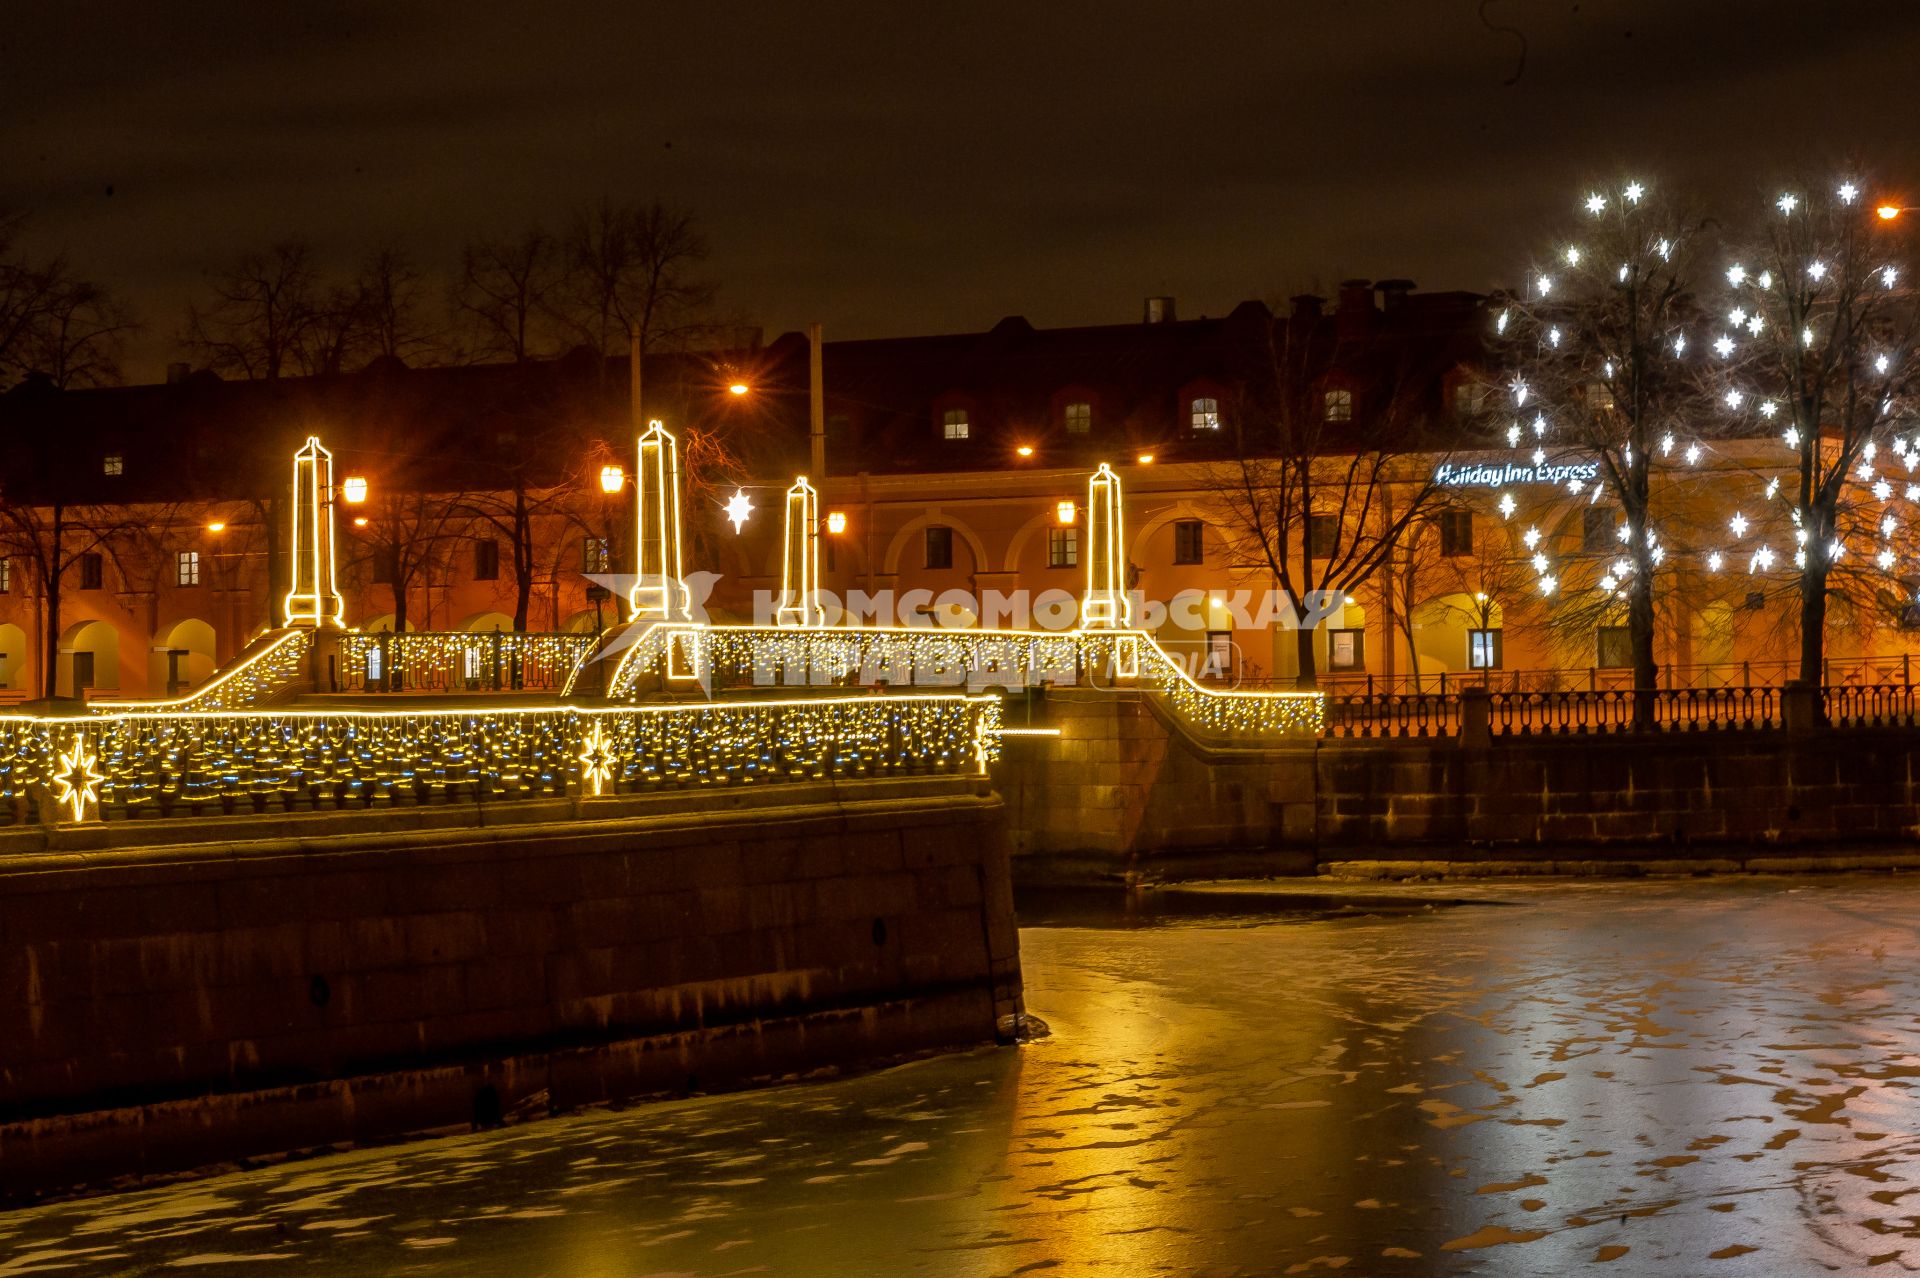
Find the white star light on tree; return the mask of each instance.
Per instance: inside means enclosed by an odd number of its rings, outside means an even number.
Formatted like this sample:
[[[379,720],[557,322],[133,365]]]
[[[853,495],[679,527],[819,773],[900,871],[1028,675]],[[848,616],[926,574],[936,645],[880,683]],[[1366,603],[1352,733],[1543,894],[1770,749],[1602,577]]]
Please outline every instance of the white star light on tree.
[[[748,495],[742,489],[736,489],[736,493],[724,504],[727,519],[732,522],[737,535],[751,514],[754,508]]]
[[[59,770],[52,778],[55,803],[71,806],[75,823],[84,820],[86,811],[97,803],[100,783],[107,778],[96,769],[97,758],[84,737],[76,737],[71,750],[59,753]]]
[[[1782,195],[1776,203],[1776,206],[1782,214],[1791,214],[1798,204],[1797,197],[1789,193]]]
[[[1837,192],[1839,197],[1844,203],[1851,204],[1858,197],[1858,188],[1851,181],[1842,183]]]
[[[1624,196],[1629,203],[1636,203],[1644,196],[1644,186],[1636,180],[1628,184],[1624,190]]]
[[[1598,193],[1589,194],[1585,202],[1586,209],[1590,214],[1597,215],[1604,211],[1606,204],[1604,197]]]

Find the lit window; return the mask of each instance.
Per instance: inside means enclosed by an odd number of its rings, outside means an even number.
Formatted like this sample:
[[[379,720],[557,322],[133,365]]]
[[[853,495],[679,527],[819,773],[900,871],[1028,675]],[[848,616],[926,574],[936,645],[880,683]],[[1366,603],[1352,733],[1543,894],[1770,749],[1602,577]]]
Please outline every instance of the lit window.
[[[1468,664],[1470,669],[1478,670],[1497,669],[1502,666],[1502,654],[1501,631],[1492,629],[1473,629],[1468,631]]]
[[[1474,528],[1473,513],[1469,510],[1446,510],[1439,513],[1440,552],[1443,557],[1452,558],[1470,556],[1473,552],[1473,534]]]
[[[480,649],[476,647],[468,647],[463,650],[463,678],[470,682],[477,682],[481,676],[482,655]]]
[[[926,566],[931,569],[942,569],[951,568],[953,564],[953,543],[952,528],[947,526],[931,525],[925,529]]]
[[[1453,391],[1453,407],[1455,415],[1464,419],[1476,418],[1485,411],[1487,398],[1487,387],[1485,383],[1476,379],[1462,381],[1456,384]]]
[[[1203,524],[1201,520],[1179,520],[1174,522],[1174,542],[1173,563],[1181,565],[1199,565],[1204,561]]]
[[[952,441],[966,440],[970,438],[970,424],[967,410],[953,409],[943,413],[943,436],[945,440]]]
[[[1213,397],[1197,397],[1190,402],[1190,428],[1195,431],[1218,431],[1221,425],[1218,400]]]
[[[117,476],[123,474],[124,468],[124,459],[122,454],[114,453],[105,455],[102,460],[102,473],[111,476]]]
[[[1071,435],[1086,435],[1090,433],[1092,421],[1092,405],[1087,402],[1076,402],[1067,404],[1064,411],[1064,423],[1066,432]]]
[[[583,539],[582,552],[582,571],[588,573],[604,573],[610,570],[610,549],[606,538],[589,536]]]
[[[1365,630],[1356,628],[1329,629],[1328,655],[1330,668],[1337,670],[1359,670],[1365,668]]]
[[[1323,398],[1323,418],[1327,421],[1348,421],[1352,420],[1353,404],[1352,392],[1343,388],[1325,391]]]
[[[1077,566],[1078,558],[1078,548],[1077,527],[1056,527],[1049,530],[1049,568],[1069,568]]]
[[[176,554],[176,585],[185,587],[199,585],[201,568],[200,557],[198,550],[182,550]]]

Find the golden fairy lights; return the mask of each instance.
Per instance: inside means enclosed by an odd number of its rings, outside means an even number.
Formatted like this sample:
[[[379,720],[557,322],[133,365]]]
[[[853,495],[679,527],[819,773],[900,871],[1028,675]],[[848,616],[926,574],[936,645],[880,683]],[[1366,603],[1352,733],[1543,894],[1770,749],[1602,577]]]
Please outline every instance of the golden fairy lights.
[[[407,687],[457,689],[470,683],[490,687],[496,677],[502,686],[512,686],[517,671],[519,687],[561,687],[570,683],[581,665],[598,646],[597,635],[566,632],[356,632],[343,638],[341,648],[350,668],[372,683],[382,681],[392,672],[372,665],[375,652],[401,674],[400,681]]]
[[[762,627],[709,627],[701,630],[708,675],[716,691],[723,688],[864,685],[1016,689],[1044,684],[1101,686],[1132,681],[1167,702],[1174,712],[1202,736],[1316,736],[1323,722],[1323,701],[1319,693],[1221,690],[1198,683],[1144,631],[943,630],[917,627],[786,629]],[[658,671],[667,627],[652,630],[630,649],[614,680],[611,696],[630,695],[647,673]]]
[[[571,707],[508,707],[488,710],[136,712],[68,719],[0,718],[0,800],[41,791],[80,820],[92,811],[108,818],[339,809],[564,795],[576,791],[599,795],[677,788],[934,772],[977,773],[997,756],[1000,707],[993,696],[935,694],[586,709]]]

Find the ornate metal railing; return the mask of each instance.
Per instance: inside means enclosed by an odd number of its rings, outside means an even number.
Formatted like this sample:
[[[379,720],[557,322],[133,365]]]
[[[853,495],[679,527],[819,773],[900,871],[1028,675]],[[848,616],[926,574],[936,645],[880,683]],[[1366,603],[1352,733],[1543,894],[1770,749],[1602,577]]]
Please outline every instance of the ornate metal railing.
[[[1450,737],[1458,731],[1460,718],[1460,697],[1454,696],[1408,694],[1375,696],[1328,696],[1326,703],[1326,736],[1337,738],[1407,738]]]
[[[998,754],[1000,703],[994,696],[936,695],[846,695],[805,699],[595,708],[542,706],[477,710],[267,710],[226,713],[132,712],[65,718],[0,717],[0,819],[92,820],[487,801],[576,793],[604,795],[678,788],[920,773],[979,773]]]
[[[567,687],[582,664],[599,646],[598,635],[571,633],[497,632],[380,632],[347,634],[341,641],[343,660],[340,675],[342,690],[374,692],[559,691]]]
[[[1198,683],[1146,633],[1134,631],[1053,632],[932,628],[847,628],[699,627],[662,625],[636,632],[609,683],[609,697],[631,697],[653,678],[666,687],[703,688],[714,695],[744,688],[768,689],[823,686],[952,687],[975,691],[1073,685],[1144,689],[1159,695],[1199,736],[1232,738],[1317,735],[1321,725],[1321,697],[1316,693],[1217,689]]]
[[[1831,726],[1857,728],[1880,727],[1911,727],[1920,724],[1920,689],[1904,684],[1830,686],[1823,689],[1823,702],[1827,721]]]
[[[1724,687],[1720,688],[1661,689],[1642,694],[1626,688],[1571,692],[1495,692],[1489,694],[1489,727],[1495,736],[1540,736],[1618,733],[1636,731],[1636,712],[1644,697],[1651,720],[1651,731],[1682,732],[1773,729],[1781,725],[1780,689]]]

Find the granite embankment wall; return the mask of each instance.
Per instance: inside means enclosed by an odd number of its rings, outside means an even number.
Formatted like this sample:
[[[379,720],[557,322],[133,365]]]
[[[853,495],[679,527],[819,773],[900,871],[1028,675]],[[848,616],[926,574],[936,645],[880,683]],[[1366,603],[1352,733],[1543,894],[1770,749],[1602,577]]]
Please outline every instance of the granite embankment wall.
[[[1195,741],[1143,695],[1056,692],[1035,706],[1034,723],[1059,728],[1062,735],[1011,738],[995,777],[1010,816],[1018,875],[1038,878],[1232,872],[1364,874],[1778,869],[1920,865],[1920,731],[1874,729],[1496,738],[1471,749],[1452,741],[1320,741],[1267,749],[1235,748]]]
[[[872,1062],[1008,1036],[1020,1007],[1019,967],[1000,802],[978,778],[785,787],[651,798],[523,802],[490,811],[446,809],[17,829],[0,835],[0,1196],[14,1197],[241,1157],[493,1123],[622,1097],[713,1090],[819,1068]]]

